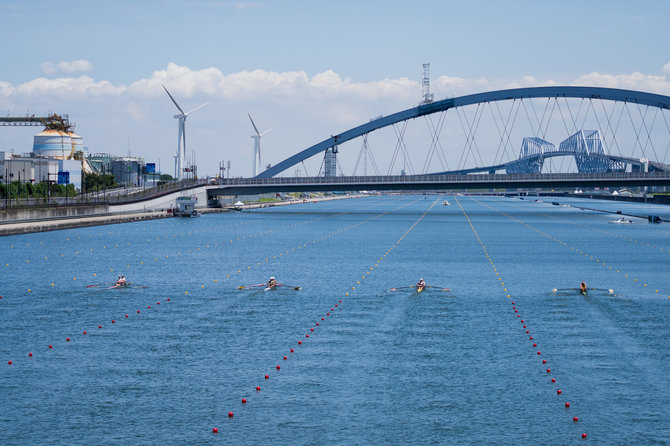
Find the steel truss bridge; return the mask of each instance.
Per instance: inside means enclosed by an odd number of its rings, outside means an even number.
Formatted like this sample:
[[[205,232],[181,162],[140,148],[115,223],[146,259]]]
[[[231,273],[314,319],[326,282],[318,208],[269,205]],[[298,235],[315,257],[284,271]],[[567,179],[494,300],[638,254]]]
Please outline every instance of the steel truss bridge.
[[[287,158],[259,174],[256,179],[272,178],[312,157],[319,155],[346,142],[359,138],[367,145],[369,135],[387,127],[393,127],[397,139],[393,162],[401,151],[406,158],[412,158],[407,148],[404,136],[407,122],[425,116],[429,131],[429,148],[423,174],[443,176],[504,172],[508,174],[541,174],[545,160],[555,157],[574,157],[578,173],[618,173],[622,179],[627,173],[642,172],[670,172],[670,114],[670,97],[637,91],[594,87],[551,86],[492,91],[436,101],[377,118],[324,140]],[[428,172],[429,161],[436,158],[444,165],[446,160],[440,138],[445,116],[448,111],[457,115],[466,140],[460,151],[459,168]],[[477,142],[477,131],[487,106],[496,121],[495,127],[499,136],[494,162],[485,163]],[[532,136],[525,135],[517,158],[512,147],[519,141],[512,141],[511,131],[522,109],[526,114]],[[545,140],[552,117],[558,115],[563,119],[562,140],[559,147]],[[623,104],[618,108],[597,110],[596,101]],[[625,142],[619,133],[627,121],[631,138]],[[543,110],[537,111],[530,100],[547,99]],[[387,176],[400,185],[406,184],[408,176]],[[499,104],[510,100],[512,104],[509,113],[501,112]],[[577,108],[561,104],[569,99],[582,99]],[[454,180],[463,184],[481,181],[474,178]],[[469,106],[475,107],[474,115],[461,110]],[[496,177],[491,184],[504,184],[504,179]],[[569,187],[586,185],[580,181],[571,183]],[[656,134],[661,134],[661,142],[653,141]],[[466,166],[467,161],[474,162],[475,166]],[[381,189],[372,185],[378,184],[371,181],[370,188]],[[522,184],[529,186],[525,179]]]

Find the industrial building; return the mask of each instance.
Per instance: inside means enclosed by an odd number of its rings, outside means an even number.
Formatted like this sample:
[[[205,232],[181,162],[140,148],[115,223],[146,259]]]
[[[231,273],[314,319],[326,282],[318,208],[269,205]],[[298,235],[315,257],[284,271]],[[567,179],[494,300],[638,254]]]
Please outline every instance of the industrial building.
[[[44,130],[34,136],[33,151],[29,153],[17,154],[0,150],[0,181],[4,183],[18,181],[24,183],[52,182],[62,184],[73,184],[76,189],[81,190],[84,173],[113,174],[117,184],[132,186],[142,186],[146,166],[142,157],[119,157],[106,154],[97,154],[89,156],[87,147],[83,145],[83,138],[73,131],[74,125],[70,123],[67,115],[62,116],[56,114],[46,117],[0,117],[0,126],[44,126]]]

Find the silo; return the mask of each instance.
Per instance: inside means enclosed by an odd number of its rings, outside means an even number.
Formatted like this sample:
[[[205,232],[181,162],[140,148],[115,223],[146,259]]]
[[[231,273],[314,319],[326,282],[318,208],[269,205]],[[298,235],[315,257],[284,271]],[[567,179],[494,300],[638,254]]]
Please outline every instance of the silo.
[[[70,136],[72,149],[73,153],[80,152],[84,153],[83,138],[70,130],[66,133]]]
[[[50,129],[45,129],[45,130],[34,136],[34,141],[33,152],[38,156],[55,157],[63,159],[69,157],[72,152],[73,148],[71,137],[67,133],[60,130]]]

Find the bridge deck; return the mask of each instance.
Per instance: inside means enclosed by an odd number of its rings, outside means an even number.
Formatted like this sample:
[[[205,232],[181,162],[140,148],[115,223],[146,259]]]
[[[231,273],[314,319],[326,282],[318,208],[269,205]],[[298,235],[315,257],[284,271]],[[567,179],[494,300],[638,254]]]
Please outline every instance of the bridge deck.
[[[239,194],[255,194],[276,192],[327,191],[392,190],[452,190],[508,188],[565,188],[670,186],[670,172],[636,172],[634,173],[564,173],[542,174],[498,174],[375,176],[329,177],[295,177],[219,179],[219,184],[208,186],[208,196]]]

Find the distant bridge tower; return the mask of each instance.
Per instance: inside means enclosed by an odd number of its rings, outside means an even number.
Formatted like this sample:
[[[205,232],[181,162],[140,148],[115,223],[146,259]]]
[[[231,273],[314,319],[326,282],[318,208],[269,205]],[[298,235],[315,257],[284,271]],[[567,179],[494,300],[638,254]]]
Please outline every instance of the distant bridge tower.
[[[433,102],[433,95],[430,91],[430,63],[424,63],[423,66],[422,94],[421,104],[428,104]]]
[[[336,159],[338,151],[338,146],[336,145],[327,149],[325,153],[324,170],[324,177],[333,177],[337,176],[337,163]]]

